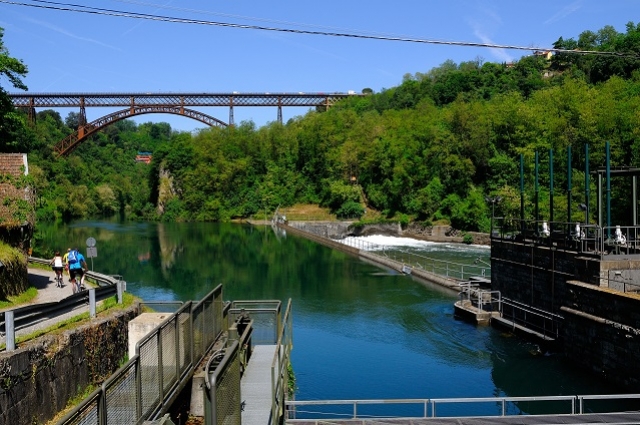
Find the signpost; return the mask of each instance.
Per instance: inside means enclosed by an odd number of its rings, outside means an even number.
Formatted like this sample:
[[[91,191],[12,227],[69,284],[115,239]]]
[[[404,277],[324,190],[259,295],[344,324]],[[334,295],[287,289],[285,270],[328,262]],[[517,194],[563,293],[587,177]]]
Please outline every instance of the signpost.
[[[92,266],[92,272],[93,270],[93,258],[98,256],[97,255],[97,251],[96,242],[95,238],[91,237],[88,237],[86,241],[87,249],[86,253],[88,258],[91,258]]]

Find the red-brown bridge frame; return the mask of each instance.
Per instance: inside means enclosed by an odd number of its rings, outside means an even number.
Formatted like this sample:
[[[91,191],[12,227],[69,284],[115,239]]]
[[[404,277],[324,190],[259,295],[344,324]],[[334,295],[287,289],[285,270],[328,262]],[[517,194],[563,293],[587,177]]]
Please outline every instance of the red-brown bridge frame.
[[[151,113],[167,113],[180,115],[195,119],[210,126],[225,127],[226,123],[213,117],[188,108],[194,106],[221,107],[229,107],[229,125],[234,125],[233,112],[234,107],[259,106],[274,106],[278,108],[278,122],[282,123],[282,107],[322,107],[327,109],[340,99],[352,96],[361,96],[352,92],[346,93],[233,93],[18,93],[9,95],[15,107],[26,109],[31,120],[35,120],[35,108],[79,107],[79,129],[57,144],[53,149],[60,155],[66,155],[91,135],[114,122],[137,115]],[[126,109],[107,115],[90,123],[86,122],[85,107],[125,107]]]

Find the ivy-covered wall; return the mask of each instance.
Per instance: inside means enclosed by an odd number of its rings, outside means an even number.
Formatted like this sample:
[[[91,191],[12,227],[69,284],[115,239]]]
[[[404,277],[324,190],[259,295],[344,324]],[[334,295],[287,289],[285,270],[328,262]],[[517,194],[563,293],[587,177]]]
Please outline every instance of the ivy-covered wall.
[[[27,258],[22,251],[16,248],[12,247],[0,242],[0,261],[2,264],[0,267],[0,299],[6,299],[7,296],[20,294],[28,289],[28,271]]]
[[[0,352],[0,423],[18,425],[44,424],[66,407],[68,401],[91,384],[98,385],[119,368],[127,353],[128,341],[128,322],[138,315],[138,307],[134,306],[127,310],[116,313],[107,318],[96,320],[91,323],[60,335],[47,335],[27,344],[12,353]]]

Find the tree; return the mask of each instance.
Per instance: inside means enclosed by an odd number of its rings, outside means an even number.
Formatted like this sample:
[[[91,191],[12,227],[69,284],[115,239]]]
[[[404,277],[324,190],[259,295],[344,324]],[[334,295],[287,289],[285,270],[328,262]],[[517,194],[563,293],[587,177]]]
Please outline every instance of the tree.
[[[4,152],[17,152],[26,150],[25,148],[28,144],[29,137],[25,130],[25,119],[24,115],[17,112],[7,92],[0,84],[0,150]],[[27,90],[26,85],[22,82],[21,78],[27,75],[27,68],[22,61],[11,57],[2,40],[5,31],[0,27],[0,82],[1,84],[4,76],[8,80],[11,86],[18,89]]]

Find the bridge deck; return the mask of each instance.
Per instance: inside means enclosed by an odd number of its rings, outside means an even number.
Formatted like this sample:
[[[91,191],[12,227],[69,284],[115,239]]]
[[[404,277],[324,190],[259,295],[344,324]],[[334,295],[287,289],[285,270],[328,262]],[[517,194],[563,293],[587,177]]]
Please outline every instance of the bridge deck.
[[[461,425],[501,425],[510,424],[527,425],[586,424],[640,424],[640,412],[629,412],[627,413],[609,413],[574,415],[523,415],[487,417],[428,418],[359,419],[343,420],[324,419],[320,420],[286,420],[286,425],[375,425]]]
[[[241,414],[241,421],[242,425],[268,425],[271,412],[272,394],[271,367],[276,350],[276,345],[255,345],[253,349],[249,362],[241,380],[241,393],[243,405],[243,410]]]

